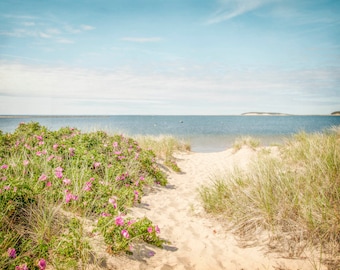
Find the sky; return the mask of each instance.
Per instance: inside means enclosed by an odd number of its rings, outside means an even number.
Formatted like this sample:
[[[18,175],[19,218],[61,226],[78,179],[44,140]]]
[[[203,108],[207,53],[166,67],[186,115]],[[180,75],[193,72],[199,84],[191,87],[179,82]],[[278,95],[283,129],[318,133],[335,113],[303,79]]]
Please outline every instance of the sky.
[[[131,114],[154,115],[231,115],[254,111],[296,114],[327,114],[340,110],[340,0],[334,0],[71,0],[0,0],[0,115],[122,115]]]

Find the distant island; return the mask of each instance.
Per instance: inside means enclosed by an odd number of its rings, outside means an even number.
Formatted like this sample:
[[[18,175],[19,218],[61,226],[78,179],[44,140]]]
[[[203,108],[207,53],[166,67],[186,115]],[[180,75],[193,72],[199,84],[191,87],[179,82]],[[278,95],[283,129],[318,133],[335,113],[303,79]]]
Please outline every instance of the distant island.
[[[282,113],[272,112],[247,112],[240,115],[247,116],[287,116],[291,114],[288,114]]]
[[[340,116],[340,111],[334,111],[336,112],[332,112],[331,115],[338,116]]]

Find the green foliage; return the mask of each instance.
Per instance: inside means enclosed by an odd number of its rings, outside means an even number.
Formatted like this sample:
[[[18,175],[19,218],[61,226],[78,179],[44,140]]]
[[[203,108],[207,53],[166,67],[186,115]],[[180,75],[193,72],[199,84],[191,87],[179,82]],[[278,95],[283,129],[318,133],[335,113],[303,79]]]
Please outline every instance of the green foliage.
[[[155,163],[155,154],[150,150],[143,150],[135,140],[119,135],[110,136],[101,131],[83,134],[77,129],[66,127],[55,131],[51,131],[37,123],[33,122],[27,124],[21,123],[12,135],[0,133],[0,204],[1,210],[0,215],[0,269],[12,269],[16,266],[26,264],[30,269],[37,266],[38,259],[45,259],[50,265],[62,265],[60,269],[68,269],[77,268],[80,263],[85,263],[85,258],[89,248],[86,238],[82,233],[82,224],[75,219],[68,219],[64,213],[72,213],[82,217],[97,219],[101,216],[116,216],[126,212],[127,208],[139,203],[143,194],[144,186],[155,184],[166,185],[167,181],[165,175]],[[8,249],[15,249],[16,254],[15,258],[11,258],[7,253]],[[158,245],[157,239],[151,240],[141,237],[136,238]],[[145,226],[137,221],[135,226]],[[133,230],[130,235],[135,235]],[[121,245],[118,241],[115,245]],[[116,238],[121,241],[125,240]]]

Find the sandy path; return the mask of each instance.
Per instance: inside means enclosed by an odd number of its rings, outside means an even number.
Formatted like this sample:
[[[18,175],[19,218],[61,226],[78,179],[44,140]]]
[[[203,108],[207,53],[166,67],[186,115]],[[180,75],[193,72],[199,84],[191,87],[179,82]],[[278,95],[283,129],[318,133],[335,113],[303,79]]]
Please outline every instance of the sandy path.
[[[132,210],[132,215],[138,217],[146,216],[161,228],[161,237],[172,242],[163,249],[146,246],[142,246],[140,250],[135,251],[134,258],[121,258],[113,262],[112,269],[194,269],[200,270],[217,269],[253,270],[258,269],[313,269],[308,261],[294,260],[288,260],[276,257],[272,254],[268,255],[262,247],[240,248],[234,238],[232,234],[226,232],[222,225],[205,215],[199,200],[197,188],[208,181],[212,175],[230,169],[235,165],[242,167],[246,166],[254,152],[249,149],[243,149],[234,154],[232,150],[216,153],[190,153],[178,155],[178,165],[183,170],[183,174],[169,173],[169,185],[165,188],[158,188],[143,198],[141,206]]]

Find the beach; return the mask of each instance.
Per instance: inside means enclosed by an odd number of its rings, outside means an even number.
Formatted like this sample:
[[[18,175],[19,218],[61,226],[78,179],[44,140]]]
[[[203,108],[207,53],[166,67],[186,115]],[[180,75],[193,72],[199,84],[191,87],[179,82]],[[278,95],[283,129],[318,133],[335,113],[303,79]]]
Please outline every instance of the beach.
[[[229,172],[236,166],[245,170],[258,150],[254,150],[247,147],[244,147],[238,151],[230,149],[221,152],[209,153],[195,153],[189,152],[176,154],[177,162],[183,173],[176,173],[167,171],[169,183],[166,187],[155,187],[144,196],[140,205],[131,209],[130,215],[136,217],[148,216],[161,229],[161,237],[171,242],[161,249],[143,244],[134,250],[134,255],[130,256],[106,257],[103,265],[108,269],[193,269],[197,270],[220,269],[250,270],[259,269],[313,269],[311,261],[307,259],[287,258],[285,254],[270,252],[266,243],[266,236],[263,234],[263,243],[247,246],[242,245],[227,227],[231,225],[227,221],[209,216],[204,210],[198,196],[198,188],[203,184],[210,183],[212,176]],[[274,154],[278,153],[275,147],[268,149]]]

